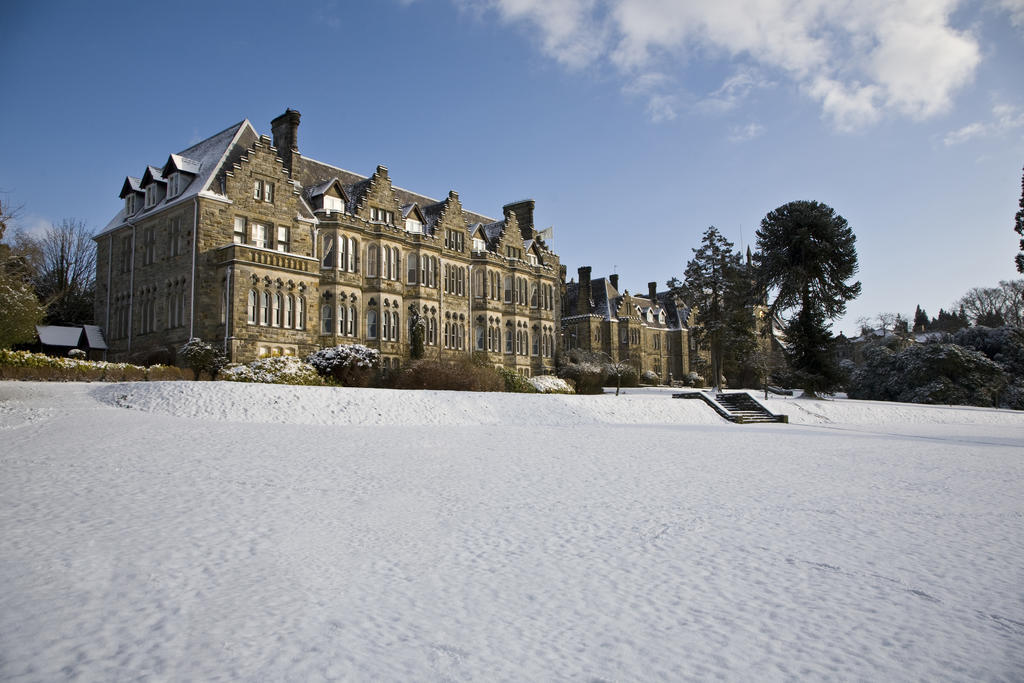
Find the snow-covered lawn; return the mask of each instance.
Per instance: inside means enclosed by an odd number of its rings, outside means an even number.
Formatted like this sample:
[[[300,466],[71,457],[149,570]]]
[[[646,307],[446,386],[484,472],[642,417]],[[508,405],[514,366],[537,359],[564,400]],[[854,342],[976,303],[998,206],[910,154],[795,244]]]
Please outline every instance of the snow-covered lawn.
[[[681,401],[658,389],[595,397],[405,392],[214,383],[56,384],[2,382],[0,391],[0,679],[27,680],[541,680],[1020,679],[1024,674],[1024,414],[992,410],[772,398],[770,408],[791,415],[790,425],[731,425],[698,401]]]

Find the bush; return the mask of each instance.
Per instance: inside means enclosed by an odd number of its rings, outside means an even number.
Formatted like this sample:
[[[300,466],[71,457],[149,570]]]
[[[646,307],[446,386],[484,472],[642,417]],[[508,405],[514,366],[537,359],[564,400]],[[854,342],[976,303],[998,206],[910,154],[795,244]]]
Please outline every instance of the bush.
[[[644,371],[641,377],[643,384],[656,385],[660,384],[660,378],[658,374],[653,371],[647,370],[649,371]]]
[[[575,393],[573,389],[566,380],[550,375],[540,375],[529,378],[529,382],[538,393],[551,394],[571,394]]]
[[[639,381],[640,375],[636,368],[631,365],[619,368],[620,377],[617,380],[616,373],[616,364],[610,364],[605,367],[608,376],[605,382],[605,387],[621,387],[625,388],[636,387],[639,385]]]
[[[685,387],[704,387],[704,378],[695,372],[684,373],[680,380]]]
[[[147,368],[130,364],[82,360],[75,358],[62,358],[24,351],[0,350],[0,379],[43,381],[106,381],[110,382],[129,381],[139,381],[147,379]],[[179,378],[181,372],[176,370]]]
[[[233,364],[222,370],[221,375],[224,381],[296,385],[323,385],[322,380],[314,367],[300,359],[293,356],[276,356],[257,360],[245,365]]]
[[[872,348],[865,353],[864,362],[851,376],[847,394],[850,398],[934,404],[993,406],[1008,383],[1000,366],[978,352],[950,343],[936,343],[912,347],[897,353],[883,346]]]
[[[607,379],[607,367],[605,363],[603,354],[597,354],[577,349],[573,349],[562,355],[559,359],[561,364],[558,369],[558,377],[573,381],[577,394],[598,394],[603,393],[603,387]]]
[[[320,375],[341,386],[358,387],[366,387],[380,363],[380,355],[378,351],[359,344],[348,344],[320,350],[309,355],[306,360]]]
[[[147,368],[147,375],[146,379],[149,381],[177,381],[185,379],[180,368],[174,366],[162,365],[154,365]]]
[[[504,389],[506,392],[519,393],[537,393],[536,387],[525,377],[514,370],[500,366],[497,370],[504,380]]]
[[[67,354],[69,358],[77,360],[83,360],[87,359],[87,354],[83,349],[74,348],[69,350],[68,354]]]
[[[227,360],[223,352],[212,345],[198,338],[192,338],[180,348],[178,355],[182,362],[194,371],[194,379],[198,380],[202,372],[208,373],[211,378],[215,378],[219,371],[226,366]]]
[[[466,357],[452,362],[422,359],[414,362],[400,372],[394,383],[395,388],[404,389],[501,392],[505,390],[505,381],[502,375],[494,368]]]

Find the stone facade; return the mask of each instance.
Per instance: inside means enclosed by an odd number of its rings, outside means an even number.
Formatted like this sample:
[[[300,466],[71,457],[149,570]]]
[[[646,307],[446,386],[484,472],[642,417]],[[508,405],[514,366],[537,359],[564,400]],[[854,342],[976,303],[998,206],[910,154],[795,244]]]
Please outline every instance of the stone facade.
[[[507,204],[499,220],[466,210],[454,190],[441,202],[393,186],[387,168],[379,166],[369,178],[305,157],[298,150],[299,113],[290,109],[271,123],[274,138],[259,135],[247,120],[170,157],[162,168],[149,166],[141,178],[127,177],[120,193],[126,205],[97,238],[96,320],[106,331],[112,359],[142,359],[172,352],[192,336],[222,344],[230,360],[242,362],[269,355],[304,355],[318,348],[357,342],[380,350],[385,367],[396,368],[409,360],[411,323],[418,318],[424,327],[426,358],[451,359],[477,351],[491,362],[531,375],[553,371],[561,312],[559,260],[533,228],[533,200]]]
[[[670,292],[657,292],[656,282],[649,282],[647,296],[630,294],[628,290],[619,293],[617,275],[595,279],[591,279],[591,267],[585,266],[578,269],[579,280],[567,283],[564,288],[561,326],[563,347],[567,349],[577,348],[602,353],[615,362],[626,359],[640,372],[654,372],[662,382],[668,382],[694,370],[695,350],[691,344],[690,329],[694,322],[691,309]]]

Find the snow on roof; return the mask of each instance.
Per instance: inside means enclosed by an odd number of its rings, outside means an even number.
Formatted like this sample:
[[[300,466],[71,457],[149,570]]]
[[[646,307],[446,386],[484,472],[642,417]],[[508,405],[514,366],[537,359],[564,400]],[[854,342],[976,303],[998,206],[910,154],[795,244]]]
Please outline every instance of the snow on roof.
[[[106,350],[108,346],[105,341],[102,334],[102,330],[99,326],[93,325],[82,325],[89,348]]]
[[[196,175],[198,174],[201,166],[200,162],[196,160],[176,154],[171,154],[161,171],[165,175],[169,175],[169,172],[179,171]]]
[[[128,194],[131,192],[142,193],[143,191],[141,184],[141,179],[130,176],[127,176],[123,185],[119,197],[123,199]]]
[[[241,138],[243,131],[250,131],[254,140],[257,134],[248,120],[244,120],[173,155],[181,159],[184,164],[196,167],[196,173],[203,182],[193,182],[181,193],[170,199],[165,198],[150,208],[144,208],[139,215],[149,215],[169,206],[192,198],[206,191],[217,172],[227,159],[232,149],[242,142]],[[108,232],[119,228],[126,224],[123,207],[101,232],[96,235],[94,239]],[[166,182],[160,169],[147,165],[147,175],[152,175],[155,180]]]
[[[47,326],[37,325],[36,330],[42,345],[66,347],[74,347],[78,345],[82,335],[82,328],[79,326],[74,327],[60,326]]]

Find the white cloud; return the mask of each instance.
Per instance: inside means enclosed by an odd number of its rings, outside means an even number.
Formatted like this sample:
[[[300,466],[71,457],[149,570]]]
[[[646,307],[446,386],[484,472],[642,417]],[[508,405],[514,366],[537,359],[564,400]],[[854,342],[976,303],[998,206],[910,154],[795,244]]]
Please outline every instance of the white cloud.
[[[733,128],[729,136],[730,141],[736,143],[746,142],[760,136],[764,133],[764,126],[753,121],[745,126],[738,126]]]
[[[978,137],[995,137],[1024,127],[1024,107],[1016,106],[1003,103],[996,103],[992,109],[992,116],[990,122],[973,122],[947,134],[943,139],[943,143],[947,146],[954,146]]]
[[[841,130],[860,128],[893,114],[920,120],[947,111],[956,92],[971,80],[982,56],[975,36],[951,26],[950,17],[961,0],[861,0],[852,3],[829,0],[553,0],[488,0],[489,5],[506,21],[529,24],[537,33],[543,51],[571,69],[608,65],[627,80],[649,72],[676,73],[687,60],[723,60],[736,66],[735,75],[697,105],[709,111],[734,109],[757,83],[754,74],[766,72],[792,80],[801,91],[819,102],[825,115]],[[647,92],[648,111],[663,111],[652,104],[679,94],[670,78]],[[999,0],[1007,10],[1024,21],[1024,0]]]
[[[1024,0],[1000,0],[999,5],[1010,14],[1011,22],[1018,28],[1024,30]]]

